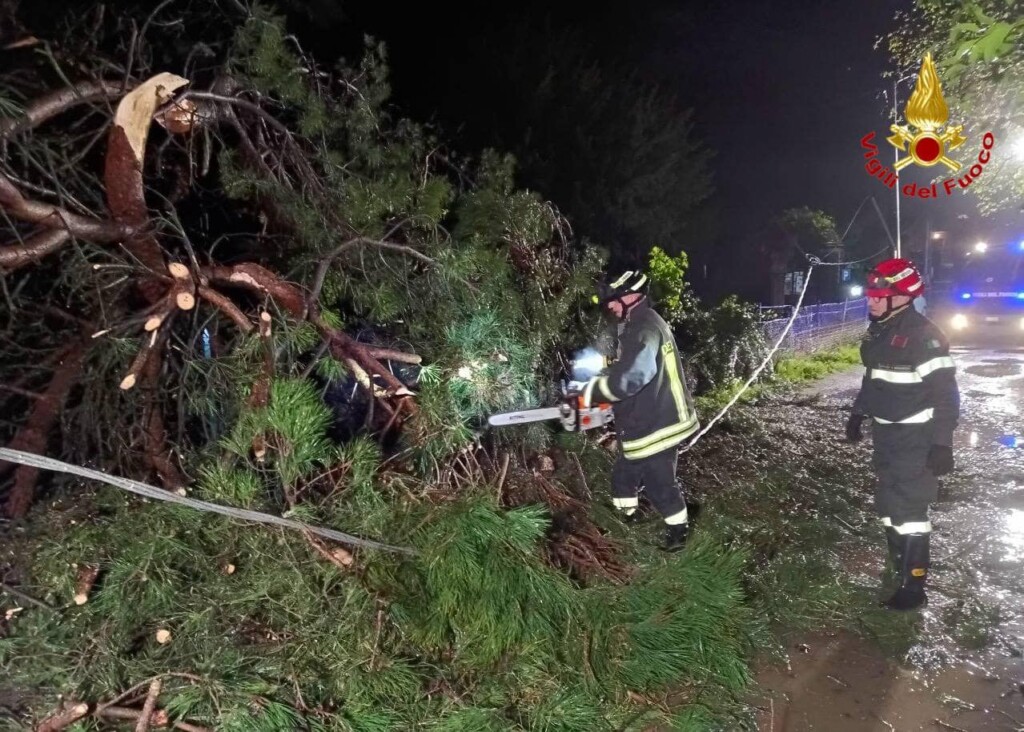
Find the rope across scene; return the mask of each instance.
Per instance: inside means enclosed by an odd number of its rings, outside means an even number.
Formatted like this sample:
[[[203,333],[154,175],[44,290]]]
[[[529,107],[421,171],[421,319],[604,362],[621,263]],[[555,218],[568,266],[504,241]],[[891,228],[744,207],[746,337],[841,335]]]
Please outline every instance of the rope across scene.
[[[267,524],[300,531],[307,531],[325,538],[347,544],[412,555],[417,553],[414,549],[390,545],[353,536],[342,532],[260,512],[219,505],[185,497],[136,481],[107,474],[54,459],[22,451],[0,448],[0,461],[7,461],[37,468],[65,473],[103,482],[146,497],[186,506],[201,511],[219,514],[242,520]]]
[[[691,440],[680,449],[680,454],[688,451],[723,417],[758,378],[762,372],[771,361],[790,331],[800,311],[815,265],[811,264],[808,269],[800,295],[790,318],[778,339],[763,361],[751,375],[743,386],[721,410]]]

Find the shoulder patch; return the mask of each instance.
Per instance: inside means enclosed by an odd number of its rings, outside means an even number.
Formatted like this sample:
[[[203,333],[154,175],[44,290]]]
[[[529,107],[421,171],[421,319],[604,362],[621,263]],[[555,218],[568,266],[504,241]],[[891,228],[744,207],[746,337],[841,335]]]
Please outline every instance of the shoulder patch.
[[[908,341],[908,337],[904,335],[894,335],[891,341],[891,345],[896,348],[906,348]]]

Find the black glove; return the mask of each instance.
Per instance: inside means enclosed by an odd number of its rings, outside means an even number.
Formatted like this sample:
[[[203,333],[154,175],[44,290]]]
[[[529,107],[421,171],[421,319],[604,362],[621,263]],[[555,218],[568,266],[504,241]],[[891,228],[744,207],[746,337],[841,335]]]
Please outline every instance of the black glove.
[[[854,413],[850,415],[846,427],[846,437],[849,442],[859,442],[862,438],[861,425],[866,416]]]
[[[926,463],[929,470],[936,476],[942,476],[951,473],[955,467],[952,447],[943,445],[932,445],[929,451]]]

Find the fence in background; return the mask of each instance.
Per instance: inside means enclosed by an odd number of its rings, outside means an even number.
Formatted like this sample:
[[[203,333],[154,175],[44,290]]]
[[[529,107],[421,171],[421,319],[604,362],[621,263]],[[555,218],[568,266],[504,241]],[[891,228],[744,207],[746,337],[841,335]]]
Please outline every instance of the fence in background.
[[[861,338],[868,324],[867,298],[860,298],[837,303],[827,303],[803,306],[797,316],[790,331],[780,347],[780,353],[811,353],[855,342]],[[773,344],[778,339],[792,314],[792,306],[762,307],[761,311],[763,332],[767,341]]]

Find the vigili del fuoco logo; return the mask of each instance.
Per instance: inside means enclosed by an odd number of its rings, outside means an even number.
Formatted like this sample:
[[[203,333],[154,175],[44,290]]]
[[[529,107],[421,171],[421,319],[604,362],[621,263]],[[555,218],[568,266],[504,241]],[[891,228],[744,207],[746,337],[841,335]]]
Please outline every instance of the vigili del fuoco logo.
[[[949,197],[955,189],[967,189],[984,171],[994,145],[994,135],[987,131],[983,137],[980,150],[968,169],[961,172],[967,164],[959,161],[956,152],[968,140],[963,134],[963,125],[949,126],[949,111],[942,94],[940,81],[930,53],[925,55],[912,93],[905,108],[906,125],[892,124],[887,142],[897,150],[897,159],[892,168],[885,167],[879,158],[879,147],[874,144],[875,131],[860,139],[866,161],[864,170],[893,190],[900,182],[900,172],[912,164],[925,168],[942,165],[955,175],[937,183],[919,185],[915,182],[903,184],[901,191],[904,196],[926,199],[938,198],[942,194]]]

